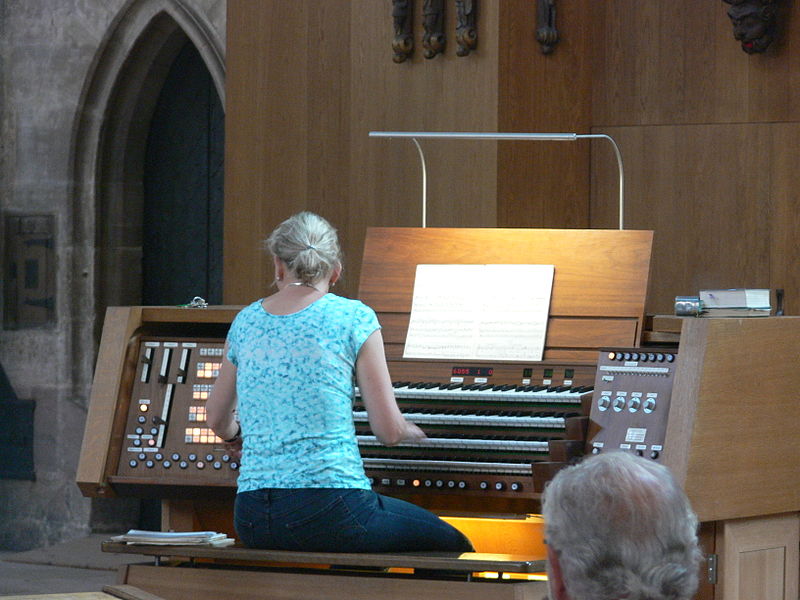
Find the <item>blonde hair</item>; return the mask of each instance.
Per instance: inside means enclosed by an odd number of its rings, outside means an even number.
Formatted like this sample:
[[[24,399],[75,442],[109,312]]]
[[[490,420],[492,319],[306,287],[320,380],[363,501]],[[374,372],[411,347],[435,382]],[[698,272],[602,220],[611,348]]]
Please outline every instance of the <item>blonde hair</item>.
[[[281,260],[302,282],[310,284],[329,277],[336,268],[341,266],[341,253],[336,230],[327,220],[311,212],[303,211],[292,216],[280,224],[265,241],[265,248],[275,257]]]

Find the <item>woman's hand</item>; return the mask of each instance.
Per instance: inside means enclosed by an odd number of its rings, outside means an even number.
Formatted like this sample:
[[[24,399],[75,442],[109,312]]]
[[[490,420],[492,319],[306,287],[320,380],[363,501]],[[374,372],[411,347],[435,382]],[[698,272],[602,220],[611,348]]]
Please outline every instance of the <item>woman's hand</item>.
[[[235,441],[231,442],[226,442],[225,447],[228,452],[232,458],[236,459],[237,462],[240,461],[242,454],[242,447],[243,443],[240,435]]]
[[[415,424],[406,420],[406,430],[405,435],[401,441],[401,442],[420,442],[427,439],[427,435]]]

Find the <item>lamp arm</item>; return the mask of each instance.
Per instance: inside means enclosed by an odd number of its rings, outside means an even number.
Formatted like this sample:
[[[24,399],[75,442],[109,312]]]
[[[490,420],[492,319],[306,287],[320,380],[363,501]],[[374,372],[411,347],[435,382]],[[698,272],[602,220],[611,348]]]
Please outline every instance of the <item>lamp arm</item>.
[[[614,139],[608,135],[604,134],[579,134],[575,137],[580,138],[605,139],[610,142],[614,150],[618,165],[619,179],[618,183],[619,193],[619,229],[624,230],[624,173],[622,156],[618,146]]]
[[[421,161],[422,177],[422,228],[426,228],[427,198],[427,174],[425,157],[421,146],[416,138],[411,138],[416,147]]]
[[[462,139],[508,141],[513,140],[544,141],[574,141],[578,139],[605,139],[611,143],[617,160],[619,175],[619,229],[624,230],[624,171],[621,153],[617,144],[613,138],[606,134],[547,133],[501,133],[479,132],[431,132],[369,131],[369,137],[411,138],[417,148],[420,157],[422,168],[423,193],[422,198],[422,226],[426,227],[426,205],[427,175],[424,154],[417,139]]]

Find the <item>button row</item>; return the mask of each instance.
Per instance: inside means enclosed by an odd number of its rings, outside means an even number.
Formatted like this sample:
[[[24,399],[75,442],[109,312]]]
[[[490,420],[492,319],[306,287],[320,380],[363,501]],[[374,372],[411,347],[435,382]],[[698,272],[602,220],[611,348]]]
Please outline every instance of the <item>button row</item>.
[[[616,396],[613,400],[609,394],[604,394],[599,397],[597,404],[598,408],[601,412],[605,412],[610,408],[615,412],[622,412],[627,407],[628,411],[632,413],[637,413],[640,409],[645,413],[649,414],[655,411],[657,403],[655,398],[649,397],[642,402],[641,398],[637,397],[633,397],[628,400],[623,396]]]
[[[670,363],[675,361],[675,354],[669,353],[620,352],[613,351],[608,353],[609,360],[623,361],[627,362],[631,361],[644,362],[666,362]]]
[[[424,479],[410,479],[400,478],[393,480],[389,478],[381,478],[379,481],[374,478],[369,478],[370,485],[375,485],[377,480],[381,486],[388,487],[404,487],[465,490],[469,488],[469,482],[462,480]],[[486,481],[480,481],[478,485],[479,489],[485,491],[492,490],[499,491],[503,491],[507,489],[518,492],[523,490],[525,486],[520,482],[511,482],[510,484],[500,481],[493,483]]]
[[[660,457],[660,450],[655,448],[648,450],[639,448],[634,451],[634,453],[641,457],[647,456],[651,459],[655,460]],[[600,447],[596,446],[591,449],[591,454],[598,454],[604,450]],[[622,449],[628,449],[626,448],[619,448]]]
[[[153,468],[159,464],[165,469],[170,469],[173,465],[177,465],[181,469],[186,469],[193,465],[197,470],[202,470],[209,466],[215,470],[221,470],[226,462],[231,470],[238,470],[239,466],[237,462],[231,460],[230,455],[224,455],[218,460],[211,454],[205,455],[205,460],[198,460],[197,454],[189,454],[184,461],[179,453],[173,453],[169,458],[165,458],[161,453],[157,453],[149,457],[144,453],[139,453],[136,458],[129,459],[129,468],[136,468],[140,465],[144,465],[145,468]]]

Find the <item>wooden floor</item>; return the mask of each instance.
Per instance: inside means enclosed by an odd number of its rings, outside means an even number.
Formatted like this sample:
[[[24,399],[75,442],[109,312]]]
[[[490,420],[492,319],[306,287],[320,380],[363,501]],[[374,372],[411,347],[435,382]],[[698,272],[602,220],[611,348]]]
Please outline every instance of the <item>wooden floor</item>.
[[[103,592],[84,592],[78,593],[23,595],[0,596],[1,600],[164,600],[164,599],[142,590],[134,586],[126,585],[105,586]]]

